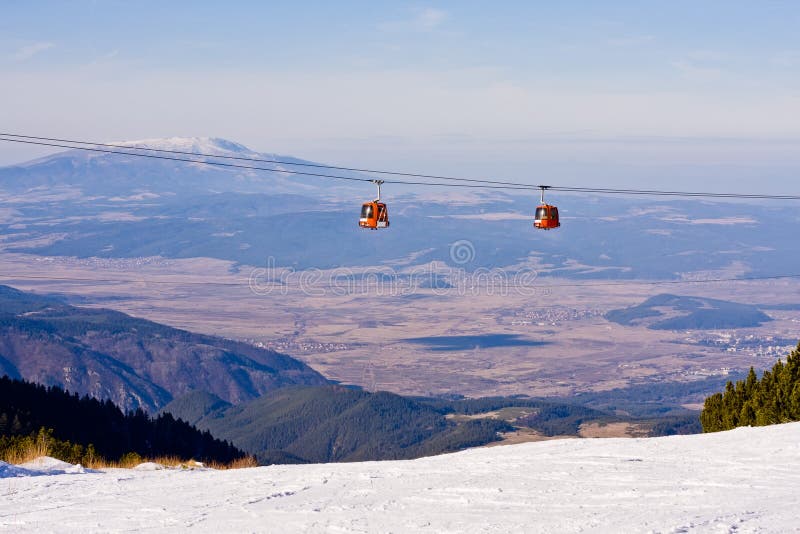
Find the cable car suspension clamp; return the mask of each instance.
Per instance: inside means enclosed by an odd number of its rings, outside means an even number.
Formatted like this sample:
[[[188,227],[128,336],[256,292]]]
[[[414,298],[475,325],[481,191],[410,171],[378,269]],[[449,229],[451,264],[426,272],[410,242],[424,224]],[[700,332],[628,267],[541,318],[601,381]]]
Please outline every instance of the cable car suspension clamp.
[[[383,180],[376,180],[372,179],[374,180],[369,180],[376,185],[378,189],[378,195],[375,201],[377,202],[380,201],[381,195],[381,185],[385,183],[385,181]]]
[[[540,188],[541,192],[541,204],[543,204],[545,203],[544,198],[544,194],[545,190],[550,188],[550,186],[541,185],[537,186]]]

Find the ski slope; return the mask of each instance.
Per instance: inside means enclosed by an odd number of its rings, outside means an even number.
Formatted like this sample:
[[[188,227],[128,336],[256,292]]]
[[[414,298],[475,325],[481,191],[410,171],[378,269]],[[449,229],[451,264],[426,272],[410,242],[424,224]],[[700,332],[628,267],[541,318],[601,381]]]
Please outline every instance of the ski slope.
[[[0,465],[0,530],[16,532],[96,532],[152,530],[166,532],[300,532],[800,532],[800,422],[770,427],[746,428],[718,434],[642,439],[573,439],[476,449],[453,454],[410,461],[281,466],[226,471],[158,469],[152,464],[137,469],[94,472],[49,459],[22,466]]]

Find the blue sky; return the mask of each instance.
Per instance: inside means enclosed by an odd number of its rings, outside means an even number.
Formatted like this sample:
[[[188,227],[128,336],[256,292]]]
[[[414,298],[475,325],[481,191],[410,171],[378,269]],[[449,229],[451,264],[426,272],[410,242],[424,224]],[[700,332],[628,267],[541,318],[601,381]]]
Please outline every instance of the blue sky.
[[[94,1],[46,2],[5,0],[0,9],[0,130],[38,135],[107,140],[186,135],[226,137],[258,149],[328,162],[472,176],[492,176],[568,185],[689,186],[728,190],[800,191],[797,180],[800,158],[800,3],[792,1],[550,2],[150,2]],[[30,149],[0,144],[0,164],[13,163],[39,153]]]

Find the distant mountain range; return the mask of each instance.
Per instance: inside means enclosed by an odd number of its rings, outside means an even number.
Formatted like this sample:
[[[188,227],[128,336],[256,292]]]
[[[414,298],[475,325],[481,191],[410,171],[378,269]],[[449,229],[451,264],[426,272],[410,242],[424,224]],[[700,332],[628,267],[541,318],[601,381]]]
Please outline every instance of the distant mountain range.
[[[242,343],[188,332],[105,309],[90,309],[71,306],[55,299],[22,292],[0,285],[0,374],[48,385],[57,385],[70,391],[112,401],[124,409],[143,408],[154,412],[176,397],[198,389],[211,392],[233,404],[253,399],[270,390],[287,385],[319,385],[329,383],[325,378],[301,362],[288,356]]]
[[[170,138],[115,142],[109,144],[128,148],[103,148],[108,151],[142,153],[155,157],[149,158],[80,150],[65,151],[17,165],[0,168],[0,188],[16,193],[45,187],[51,195],[54,191],[74,191],[88,196],[123,199],[132,196],[139,198],[155,198],[165,195],[191,195],[223,192],[334,196],[355,189],[351,184],[318,177],[293,175],[294,171],[309,171],[291,163],[315,163],[287,156],[254,151],[238,143],[220,138],[195,137],[189,138]],[[228,167],[178,162],[170,158],[217,162],[232,165]],[[190,156],[166,152],[133,150],[133,148],[146,148],[166,151],[187,152],[222,157]],[[247,161],[254,159],[280,161],[288,164]],[[349,171],[335,171],[337,175],[356,176]],[[243,168],[245,166],[266,169],[256,171]]]
[[[277,172],[317,169],[258,162],[268,172],[211,167],[198,164],[76,151],[68,151],[0,170],[0,233],[4,250],[56,256],[119,258],[158,256],[169,258],[211,257],[259,267],[272,257],[277,265],[298,269],[390,265],[397,271],[435,262],[470,271],[481,268],[534,269],[542,276],[611,279],[676,279],[686,274],[715,272],[746,273],[752,276],[783,274],[800,259],[793,244],[800,229],[795,207],[772,203],[757,204],[587,196],[552,193],[548,199],[561,208],[562,228],[548,232],[533,230],[531,217],[538,200],[535,192],[467,191],[443,188],[383,186],[392,225],[386,231],[370,232],[356,227],[361,202],[375,197],[373,185]],[[123,144],[301,163],[299,159],[254,151],[232,141],[213,138],[175,138],[129,142]],[[453,254],[454,244],[468,241],[472,252],[463,258]],[[431,284],[444,288],[454,280],[439,275]],[[337,170],[336,175],[367,177]]]

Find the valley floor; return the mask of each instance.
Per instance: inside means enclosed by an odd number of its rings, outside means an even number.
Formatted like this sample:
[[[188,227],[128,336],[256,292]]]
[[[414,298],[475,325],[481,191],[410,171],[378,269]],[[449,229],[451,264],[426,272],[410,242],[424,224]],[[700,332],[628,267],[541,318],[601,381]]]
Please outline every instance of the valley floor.
[[[43,464],[18,467],[0,463],[0,530],[19,532],[102,532],[131,530],[237,532],[681,532],[800,532],[800,422],[770,427],[740,429],[718,434],[634,439],[570,439],[471,450],[460,453],[409,461],[269,467],[223,471],[122,469],[88,472],[78,467]]]

